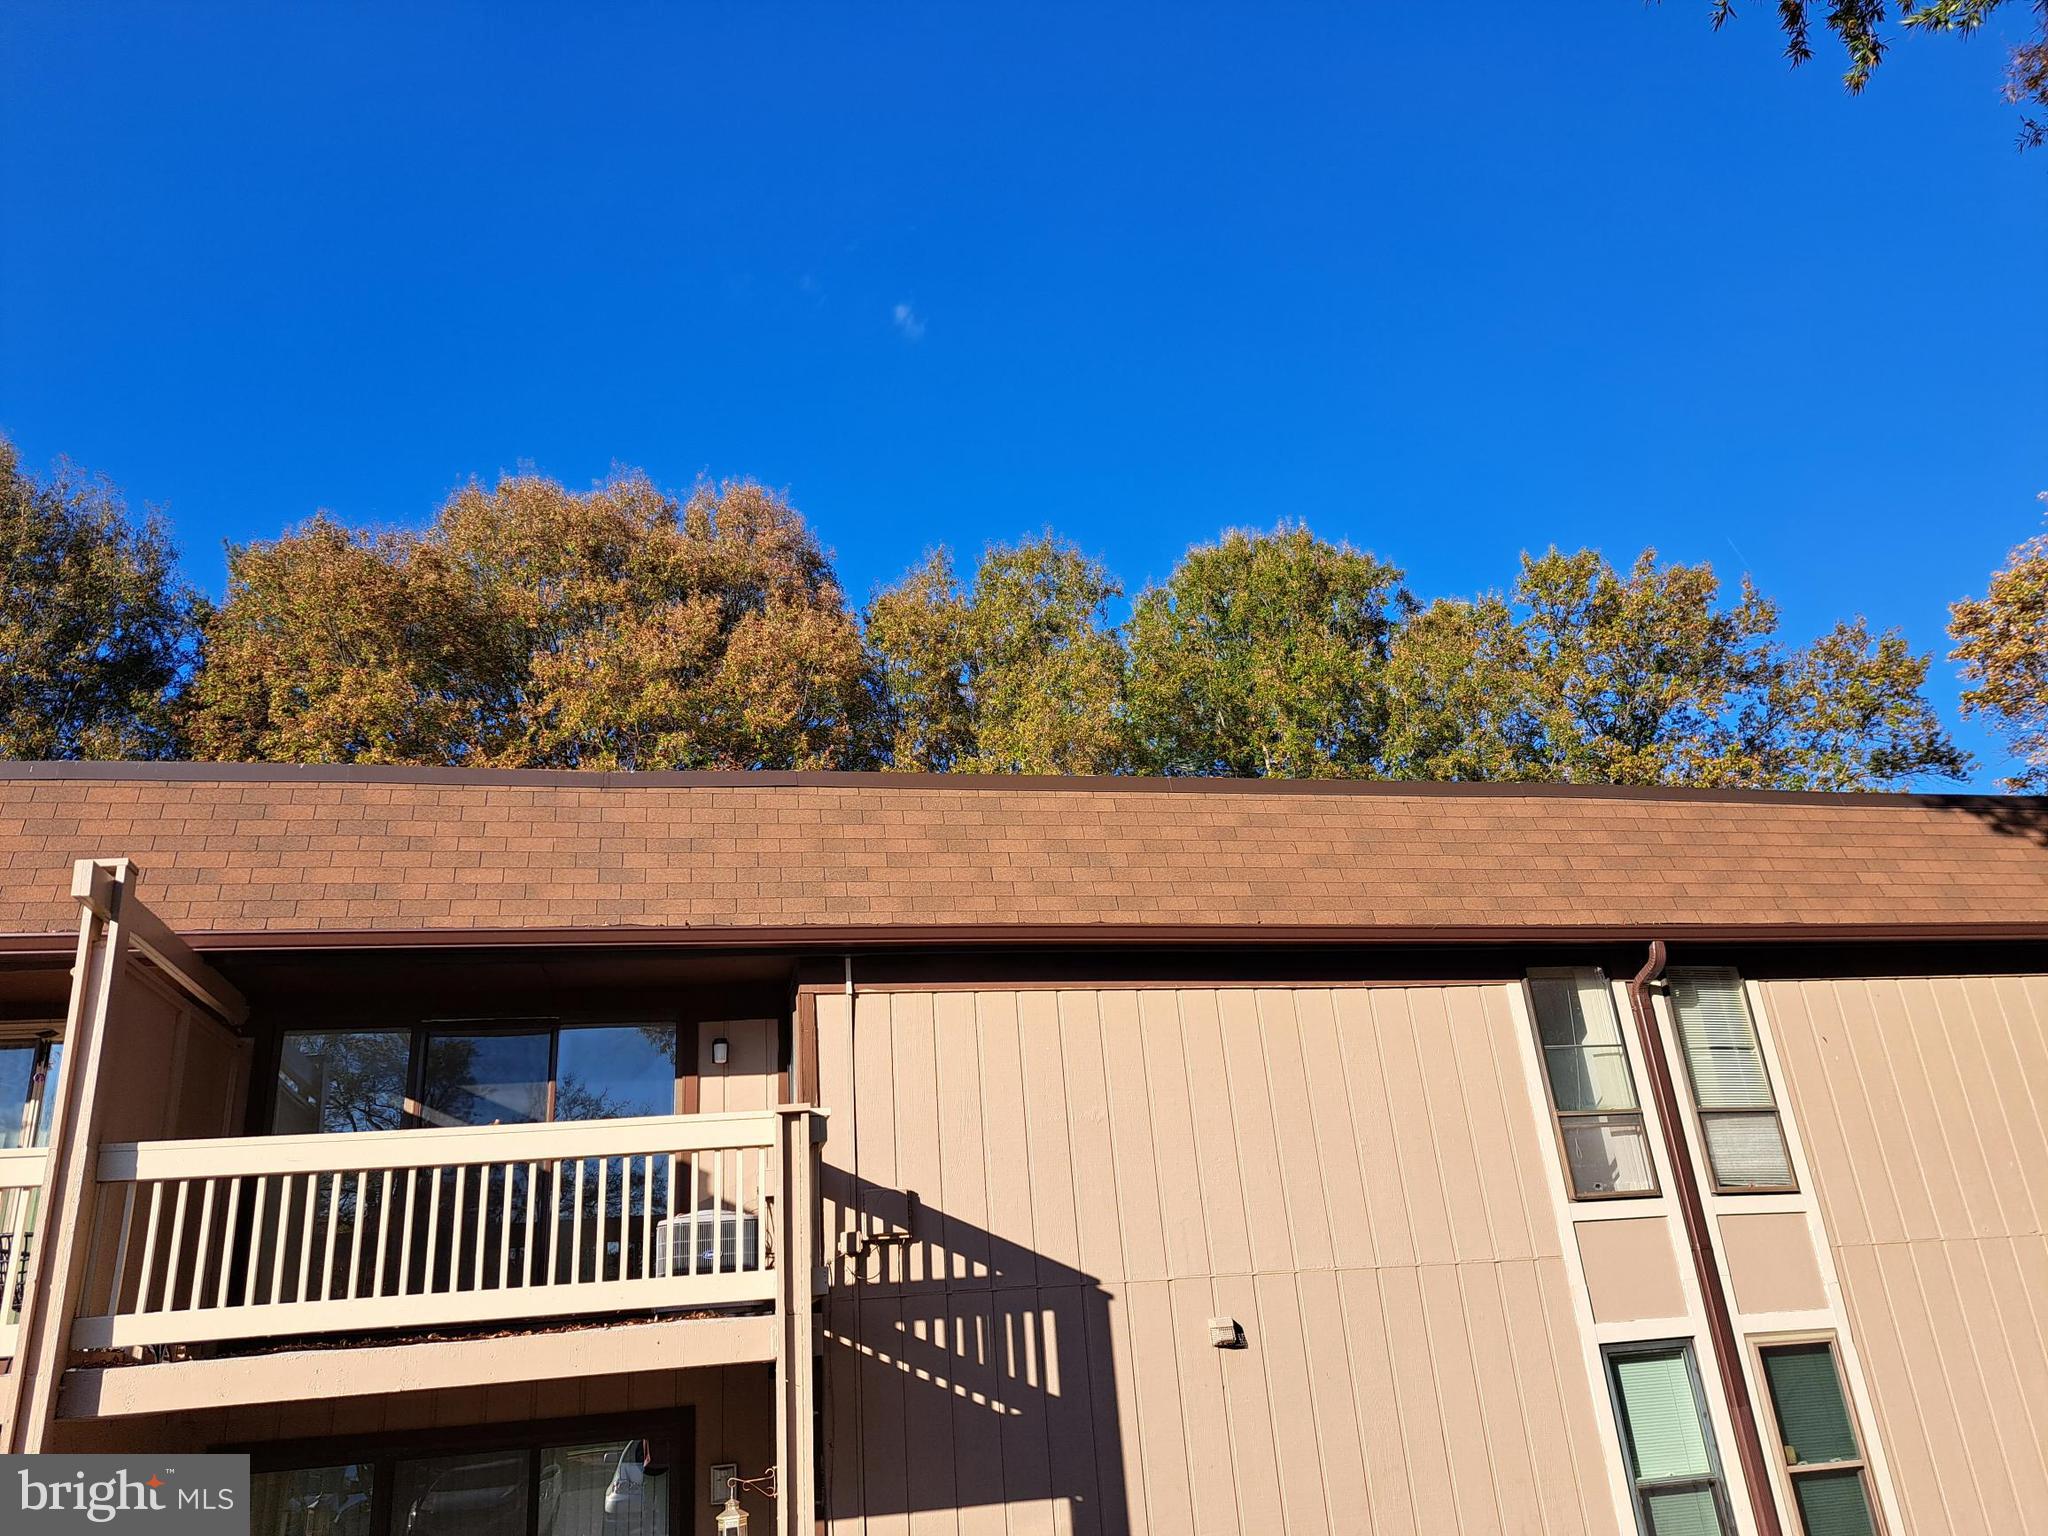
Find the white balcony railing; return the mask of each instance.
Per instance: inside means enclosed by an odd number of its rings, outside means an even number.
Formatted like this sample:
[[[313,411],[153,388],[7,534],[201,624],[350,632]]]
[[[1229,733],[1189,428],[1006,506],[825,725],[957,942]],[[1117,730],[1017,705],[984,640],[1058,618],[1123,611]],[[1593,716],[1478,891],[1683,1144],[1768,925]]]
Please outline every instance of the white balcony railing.
[[[443,1326],[772,1301],[779,1122],[774,1111],[510,1126],[112,1145],[101,1150],[85,1295],[72,1332],[75,1348],[100,1349]]]
[[[17,1351],[19,1328],[26,1304],[28,1262],[35,1234],[37,1210],[47,1154],[41,1149],[0,1149],[0,1359],[11,1358]]]

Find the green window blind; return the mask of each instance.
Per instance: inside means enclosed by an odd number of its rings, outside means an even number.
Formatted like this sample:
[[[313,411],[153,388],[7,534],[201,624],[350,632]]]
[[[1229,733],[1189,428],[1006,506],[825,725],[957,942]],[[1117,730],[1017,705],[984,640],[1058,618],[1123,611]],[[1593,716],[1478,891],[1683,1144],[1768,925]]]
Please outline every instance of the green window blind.
[[[1794,1491],[1805,1536],[1875,1536],[1876,1529],[1862,1472],[1854,1467],[1835,1471],[1811,1473],[1794,1479]]]
[[[1690,1371],[1682,1349],[1616,1357],[1614,1368],[1626,1421],[1625,1432],[1635,1477],[1640,1481],[1712,1476],[1712,1469]]]
[[[1818,1343],[1771,1349],[1764,1354],[1766,1373],[1789,1466],[1857,1460],[1859,1455],[1855,1434],[1847,1411],[1831,1346]]]
[[[1725,1536],[1713,1489],[1695,1487],[1648,1492],[1644,1496],[1643,1502],[1651,1536]]]
[[[1644,1536],[1728,1536],[1718,1468],[1699,1396],[1688,1345],[1680,1344],[1610,1352],[1609,1359],[1624,1444]]]
[[[1860,1448],[1845,1397],[1833,1348],[1824,1341],[1767,1348],[1762,1353],[1765,1376],[1805,1536],[1873,1536],[1876,1528]]]

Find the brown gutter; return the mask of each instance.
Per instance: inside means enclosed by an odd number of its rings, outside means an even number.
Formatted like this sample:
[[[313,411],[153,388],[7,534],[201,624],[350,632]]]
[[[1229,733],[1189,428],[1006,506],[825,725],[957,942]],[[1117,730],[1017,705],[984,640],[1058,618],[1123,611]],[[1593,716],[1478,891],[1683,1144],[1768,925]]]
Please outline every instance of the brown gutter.
[[[1759,1536],[1784,1536],[1773,1494],[1773,1482],[1745,1382],[1740,1350],[1712,1244],[1712,1234],[1699,1189],[1699,1181],[1682,1125],[1677,1095],[1648,988],[1666,969],[1667,949],[1663,940],[1652,940],[1645,966],[1629,981],[1627,989],[1642,1044],[1647,1078],[1657,1107],[1663,1142],[1672,1168],[1683,1223],[1708,1322],[1708,1329]]]
[[[1051,946],[1066,948],[1260,946],[1363,947],[1451,945],[1571,945],[1641,943],[1658,934],[1693,944],[1804,944],[1894,942],[2048,942],[2048,922],[1963,923],[1612,925],[1363,925],[1114,923],[846,924],[727,926],[572,926],[258,930],[183,930],[180,935],[194,951],[210,953],[384,949],[669,948],[814,952]],[[0,934],[0,956],[70,957],[71,943],[59,933]]]

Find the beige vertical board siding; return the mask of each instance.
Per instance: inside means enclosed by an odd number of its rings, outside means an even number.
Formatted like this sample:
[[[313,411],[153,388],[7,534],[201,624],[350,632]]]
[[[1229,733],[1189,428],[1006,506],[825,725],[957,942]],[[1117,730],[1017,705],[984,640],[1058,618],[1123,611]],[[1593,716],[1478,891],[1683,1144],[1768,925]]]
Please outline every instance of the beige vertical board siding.
[[[1504,988],[1447,988],[1044,989],[875,993],[820,996],[821,1087],[832,1130],[824,1151],[835,1233],[851,1222],[842,1208],[879,1193],[878,1210],[919,1195],[909,1262],[895,1248],[837,1264],[826,1324],[827,1503],[834,1531],[1131,1536],[1266,1532],[1614,1531],[1593,1404],[1541,1178],[1555,1155],[1541,1111],[1529,1101]],[[1248,1347],[1212,1348],[1210,1318],[1235,1318]]]
[[[1180,1025],[1190,1106],[1194,1121],[1206,1132],[1195,1139],[1195,1163],[1208,1240],[1210,1262],[1217,1274],[1247,1274],[1251,1266],[1250,1234],[1246,1222],[1244,1171],[1236,1148],[1234,1099],[1225,1063],[1222,1028],[1216,992],[1194,991],[1180,994]]]
[[[1223,1380],[1225,1416],[1229,1427],[1233,1471],[1239,1510],[1278,1510],[1282,1508],[1280,1463],[1275,1440],[1272,1402],[1263,1360],[1249,1351],[1217,1351]],[[1216,1277],[1210,1284],[1217,1316],[1228,1316],[1249,1330],[1256,1326],[1258,1312],[1254,1278],[1248,1273]]]
[[[1122,1231],[1106,1078],[1103,1060],[1098,997],[1094,992],[1056,992],[1059,1021],[1067,1128],[1076,1212],[1079,1272],[1107,1285],[1123,1279]]]
[[[983,1136],[979,1032],[973,995],[949,991],[930,1000],[934,1017],[939,1149],[939,1194],[947,1252],[941,1268],[950,1282],[987,1285],[989,1276],[989,1238],[987,1228],[988,1163]],[[856,1105],[849,1100],[845,1119],[855,1119]]]
[[[699,1110],[706,1113],[769,1109],[779,1099],[779,1024],[773,1020],[736,1020],[703,1023],[698,1031]],[[713,1041],[719,1037],[728,1040],[728,1061],[722,1066],[713,1061]]]
[[[1388,1536],[1417,1529],[1410,1486],[1409,1461],[1402,1442],[1402,1417],[1398,1405],[1376,1271],[1346,1270],[1338,1274],[1339,1301],[1344,1311],[1346,1352],[1340,1363],[1347,1372],[1365,1460],[1365,1504],[1375,1536]]]
[[[1414,1263],[1415,1247],[1402,1196],[1401,1164],[1387,1092],[1371,991],[1346,989],[1333,994],[1347,1098],[1358,1135],[1354,1144],[1361,1168],[1365,1221],[1370,1238],[1373,1265],[1399,1266]]]
[[[1799,1128],[1880,1438],[1909,1529],[1920,1532],[2048,1531],[2048,1133],[2048,976],[1772,981],[1761,989]]]

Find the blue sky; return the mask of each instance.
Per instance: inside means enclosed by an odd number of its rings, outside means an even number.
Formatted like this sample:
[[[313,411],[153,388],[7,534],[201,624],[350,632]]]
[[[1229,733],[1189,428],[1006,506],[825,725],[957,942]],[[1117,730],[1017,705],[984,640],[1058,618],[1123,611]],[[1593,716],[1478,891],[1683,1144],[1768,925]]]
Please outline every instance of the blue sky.
[[[1703,0],[1408,6],[671,5],[635,7],[12,4],[0,18],[0,150],[7,172],[0,257],[0,425],[38,468],[62,452],[171,512],[194,580],[218,592],[224,541],[266,536],[322,507],[357,522],[421,522],[457,482],[530,464],[580,486],[625,463],[672,485],[745,474],[787,489],[821,531],[857,601],[937,542],[968,550],[1050,524],[1140,586],[1222,528],[1298,518],[1401,563],[1424,595],[1502,585],[1522,548],[1591,544],[1624,561],[1642,546],[1754,574],[1801,638],[1855,611],[1937,647],[1947,607],[2040,526],[2048,444],[2048,152],[2014,153],[2015,112],[1997,99],[2002,39],[1902,40],[1865,98],[1846,98],[1831,53],[1793,73],[1762,0],[1715,36]],[[1989,781],[2001,765],[1986,734],[1962,728]],[[1954,674],[1939,662],[1932,692],[1953,718]]]

